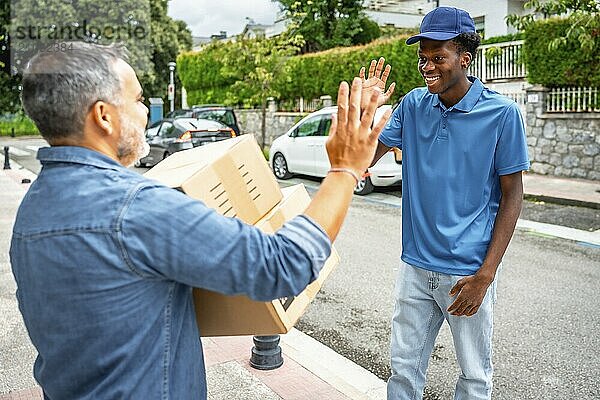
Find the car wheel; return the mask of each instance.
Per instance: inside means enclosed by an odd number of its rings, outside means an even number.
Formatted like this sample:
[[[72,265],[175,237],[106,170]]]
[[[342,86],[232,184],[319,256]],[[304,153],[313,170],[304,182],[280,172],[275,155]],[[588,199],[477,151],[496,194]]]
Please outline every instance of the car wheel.
[[[171,155],[170,154],[169,152],[165,152],[163,155],[163,160],[167,158],[167,157]]]
[[[356,186],[354,190],[354,193],[358,195],[366,195],[370,193],[374,190],[374,187],[371,181],[370,177],[367,176],[362,179]]]
[[[292,173],[289,173],[287,163],[284,156],[280,153],[276,153],[273,159],[273,171],[275,176],[279,179],[288,179],[292,177]]]
[[[146,164],[141,162],[141,160],[137,160],[134,164],[134,167],[138,168],[145,167],[146,165]]]

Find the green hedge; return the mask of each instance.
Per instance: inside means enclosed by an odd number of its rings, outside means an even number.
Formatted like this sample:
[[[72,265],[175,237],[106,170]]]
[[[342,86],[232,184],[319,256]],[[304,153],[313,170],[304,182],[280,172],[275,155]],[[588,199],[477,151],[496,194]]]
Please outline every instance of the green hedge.
[[[226,53],[226,47],[217,43],[209,44],[202,52],[189,52],[181,54],[177,60],[179,77],[187,91],[188,101],[189,105],[204,103],[223,103],[227,96],[227,88],[232,85],[237,80],[235,76],[228,76],[222,73],[222,70],[224,65],[222,61]]]
[[[525,36],[523,32],[519,32],[519,33],[496,36],[485,39],[481,41],[481,45],[493,44],[497,43],[508,42],[512,41],[523,40]]]
[[[370,60],[383,56],[393,68],[387,83],[396,82],[395,99],[407,93],[414,88],[423,84],[422,79],[417,69],[417,46],[409,46],[405,44],[406,36],[389,39],[381,40],[362,46],[332,49],[328,51],[300,56],[291,58],[288,62],[290,73],[279,82],[279,90],[281,97],[286,99],[301,97],[310,99],[319,97],[324,94],[330,94],[335,100],[340,80],[345,80],[349,82],[355,77],[362,66],[368,67]]]
[[[279,95],[279,100],[288,100],[303,97],[307,99],[317,98],[329,93],[335,100],[340,80],[350,81],[357,74],[361,66],[368,67],[370,60],[383,56],[393,67],[388,83],[395,81],[397,85],[392,101],[397,99],[412,89],[423,84],[422,79],[417,69],[417,46],[407,46],[405,42],[407,36],[379,40],[363,46],[347,47],[332,49],[322,52],[292,57],[287,60],[284,70],[287,72],[279,75],[274,84],[274,89]],[[220,103],[231,104],[230,99],[235,96],[228,95],[232,85],[244,74],[248,67],[243,60],[239,60],[239,68],[224,68],[223,60],[227,44],[215,44],[200,52],[182,54],[178,59],[178,69],[180,78],[187,91],[189,104],[208,103]],[[224,72],[237,69],[237,73],[224,76]]]
[[[600,53],[597,51],[587,54],[581,50],[579,42],[570,41],[554,50],[549,50],[549,44],[554,38],[565,37],[567,30],[571,23],[568,19],[552,18],[533,23],[525,32],[525,41],[523,47],[524,60],[527,68],[529,82],[543,85],[549,87],[574,86],[600,86],[600,75],[597,71],[600,64]]]

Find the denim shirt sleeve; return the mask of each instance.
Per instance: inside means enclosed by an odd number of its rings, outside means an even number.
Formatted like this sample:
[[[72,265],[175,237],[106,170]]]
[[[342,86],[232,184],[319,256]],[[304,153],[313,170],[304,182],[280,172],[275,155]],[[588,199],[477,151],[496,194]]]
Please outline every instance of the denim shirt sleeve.
[[[174,280],[194,287],[199,287],[230,295],[244,294],[256,300],[265,301],[298,294],[311,282],[316,279],[331,250],[331,243],[324,231],[313,221],[305,216],[299,216],[289,221],[275,234],[267,234],[234,218],[224,217],[197,201],[175,190],[161,186],[141,186],[133,195],[121,218],[118,241],[125,260],[132,272],[145,278]]]

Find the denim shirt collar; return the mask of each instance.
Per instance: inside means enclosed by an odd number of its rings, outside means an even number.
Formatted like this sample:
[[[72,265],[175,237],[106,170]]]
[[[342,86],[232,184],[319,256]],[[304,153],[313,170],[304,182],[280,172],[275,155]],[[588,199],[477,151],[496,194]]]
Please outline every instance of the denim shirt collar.
[[[94,150],[78,146],[51,146],[38,149],[37,159],[44,165],[57,162],[74,163],[95,166],[101,168],[117,170],[124,168],[121,164],[106,155]]]
[[[472,76],[468,76],[469,82],[470,80],[472,84],[467,92],[459,102],[453,106],[448,108],[447,110],[451,110],[454,109],[465,112],[470,112],[474,107],[480,98],[484,88],[482,82],[477,78]],[[439,99],[439,95],[435,94],[432,105],[435,107],[440,106],[443,110],[447,109]]]

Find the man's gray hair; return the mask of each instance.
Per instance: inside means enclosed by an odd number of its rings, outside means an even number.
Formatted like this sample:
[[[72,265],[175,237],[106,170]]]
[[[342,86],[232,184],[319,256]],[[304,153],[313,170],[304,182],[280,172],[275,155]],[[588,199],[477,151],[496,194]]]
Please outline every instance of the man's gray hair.
[[[118,59],[127,60],[127,51],[123,46],[117,45],[107,46],[83,42],[64,42],[39,53],[29,61],[23,73],[22,92],[22,101],[25,112],[35,123],[43,137],[50,142],[54,139],[70,137],[82,137],[86,117],[90,109],[96,102],[101,100],[117,106],[121,100],[121,82],[113,66]]]

